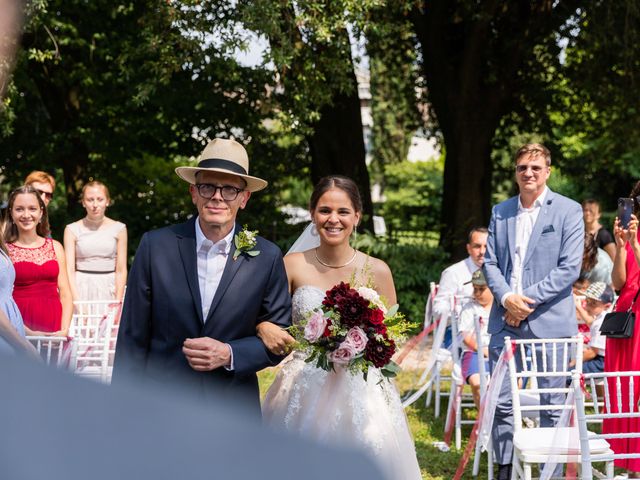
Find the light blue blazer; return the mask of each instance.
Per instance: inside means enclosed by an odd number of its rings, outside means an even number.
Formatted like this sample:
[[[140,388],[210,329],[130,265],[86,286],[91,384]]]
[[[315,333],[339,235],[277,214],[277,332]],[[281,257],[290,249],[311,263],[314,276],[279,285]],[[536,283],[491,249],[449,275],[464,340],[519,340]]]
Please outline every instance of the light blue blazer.
[[[523,264],[522,280],[523,294],[535,301],[533,313],[527,318],[532,332],[539,338],[556,338],[572,336],[578,332],[574,301],[572,295],[572,285],[578,279],[581,268],[584,244],[584,229],[582,209],[578,203],[566,197],[548,190],[545,202],[542,206],[532,232]],[[492,335],[499,332],[506,326],[503,317],[505,310],[500,301],[503,295],[513,289],[509,286],[515,255],[516,223],[518,200],[517,195],[493,207],[483,269],[490,289],[495,297],[490,316],[488,330]]]

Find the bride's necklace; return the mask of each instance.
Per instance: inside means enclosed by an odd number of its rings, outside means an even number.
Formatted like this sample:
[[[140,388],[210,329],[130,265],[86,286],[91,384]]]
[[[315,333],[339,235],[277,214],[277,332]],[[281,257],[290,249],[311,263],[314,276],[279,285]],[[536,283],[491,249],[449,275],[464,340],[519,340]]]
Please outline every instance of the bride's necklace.
[[[355,259],[357,254],[357,250],[354,248],[353,256],[345,263],[341,265],[333,265],[326,263],[319,258],[317,252],[318,248],[316,247],[314,250],[315,259],[322,265],[329,268],[333,268],[335,269],[344,267],[350,265]]]

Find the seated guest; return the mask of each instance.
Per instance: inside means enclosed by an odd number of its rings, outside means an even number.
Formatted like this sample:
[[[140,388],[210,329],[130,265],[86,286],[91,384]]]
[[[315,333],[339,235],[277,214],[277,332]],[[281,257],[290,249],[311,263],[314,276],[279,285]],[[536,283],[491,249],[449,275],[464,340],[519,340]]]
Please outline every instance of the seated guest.
[[[482,343],[483,347],[482,358],[486,366],[485,371],[489,373],[488,356],[488,348],[490,337],[488,333],[488,320],[494,297],[488,287],[482,270],[477,270],[472,276],[473,300],[466,304],[460,313],[459,330],[462,340],[462,376],[471,387],[475,405],[479,408],[480,393],[479,356],[477,351],[478,343],[476,337],[474,317],[478,316],[481,327]]]
[[[488,232],[486,228],[482,227],[476,227],[469,232],[466,247],[468,257],[463,260],[452,265],[445,269],[441,275],[436,296],[433,300],[433,311],[436,319],[443,317],[447,320],[452,312],[452,307],[455,296],[464,297],[467,301],[471,299],[473,291],[470,282],[472,274],[483,266]],[[457,305],[458,309],[463,305]],[[445,341],[446,344],[450,343]]]
[[[106,210],[111,201],[108,188],[101,182],[93,181],[83,185],[81,201],[87,213],[85,217],[66,226],[64,234],[64,244],[69,280],[74,300],[90,301],[95,300],[123,300],[127,274],[127,233],[125,225],[106,216]]]
[[[56,183],[53,176],[43,171],[32,171],[25,179],[24,184],[33,187],[41,197],[46,207],[47,207],[53,198]]]
[[[600,224],[599,220],[601,216],[599,201],[592,199],[587,199],[582,202],[584,224],[585,222],[585,231],[594,237],[597,247],[605,251],[613,261],[615,257],[615,242],[611,233]]]
[[[576,302],[576,316],[578,324],[578,330],[583,336],[585,344],[589,342],[590,336],[590,327],[582,319],[578,311],[578,304],[583,308],[585,307],[585,300],[584,293],[591,283],[585,278],[580,277],[574,284],[572,288],[575,302]]]
[[[583,259],[581,268],[580,277],[586,279],[591,283],[600,282],[611,284],[611,273],[613,269],[613,262],[606,252],[596,246],[596,242],[591,234],[585,232],[584,242]]]
[[[590,339],[588,344],[584,347],[583,354],[583,373],[589,373],[604,372],[604,362],[606,339],[600,332],[600,328],[606,314],[610,311],[614,298],[614,293],[611,286],[602,282],[595,282],[588,287],[584,294],[586,298],[584,308],[580,305],[576,303],[576,308],[579,316],[590,328]]]
[[[13,296],[20,310],[28,335],[67,336],[72,314],[72,298],[67,276],[64,251],[62,245],[49,237],[49,226],[47,212],[44,202],[36,190],[30,186],[23,186],[10,193],[8,204],[9,217],[5,226],[4,235],[8,251],[16,272]]]

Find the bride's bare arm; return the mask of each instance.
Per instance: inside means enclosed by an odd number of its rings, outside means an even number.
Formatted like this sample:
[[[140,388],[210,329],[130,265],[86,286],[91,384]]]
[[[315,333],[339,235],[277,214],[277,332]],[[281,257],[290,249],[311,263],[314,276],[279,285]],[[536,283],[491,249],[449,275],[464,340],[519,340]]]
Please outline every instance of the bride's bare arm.
[[[379,295],[381,295],[385,299],[389,306],[391,306],[397,303],[397,298],[392,274],[387,264],[381,260],[377,259],[373,259],[373,271],[376,289]]]
[[[295,343],[295,339],[287,332],[279,326],[267,321],[259,323],[256,327],[257,335],[271,352],[277,355],[288,353],[289,349],[289,345]],[[290,293],[292,291],[292,287],[295,268],[294,266],[296,254],[292,254],[284,257],[285,268],[287,273]]]
[[[271,352],[277,355],[282,355],[289,352],[289,345],[295,343],[295,339],[286,331],[279,326],[270,322],[266,321],[259,323],[256,327],[257,335]]]

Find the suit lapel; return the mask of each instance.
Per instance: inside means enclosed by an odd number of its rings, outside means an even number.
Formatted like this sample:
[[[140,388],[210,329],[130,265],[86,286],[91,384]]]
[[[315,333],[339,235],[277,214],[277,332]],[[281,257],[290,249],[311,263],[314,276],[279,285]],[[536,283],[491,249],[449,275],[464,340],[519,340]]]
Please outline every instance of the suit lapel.
[[[245,261],[244,255],[240,255],[234,261],[233,256],[236,249],[234,240],[235,238],[235,231],[237,231],[237,224],[235,229],[231,247],[220,282],[217,289],[211,304],[207,318],[207,323],[208,323],[230,284],[241,266]]]
[[[518,197],[515,197],[513,202],[507,215],[507,237],[511,262],[512,266],[515,258],[516,227],[516,223],[518,206]]]
[[[195,218],[185,224],[185,229],[182,234],[178,234],[178,246],[183,266],[191,293],[200,322],[203,322],[201,295],[199,289],[199,283],[197,275],[197,259],[195,233]]]
[[[544,203],[541,205],[539,213],[533,228],[533,230],[527,247],[527,251],[523,262],[523,266],[526,266],[531,257],[540,238],[543,227],[548,224],[552,207],[553,207],[553,192],[548,190]]]

